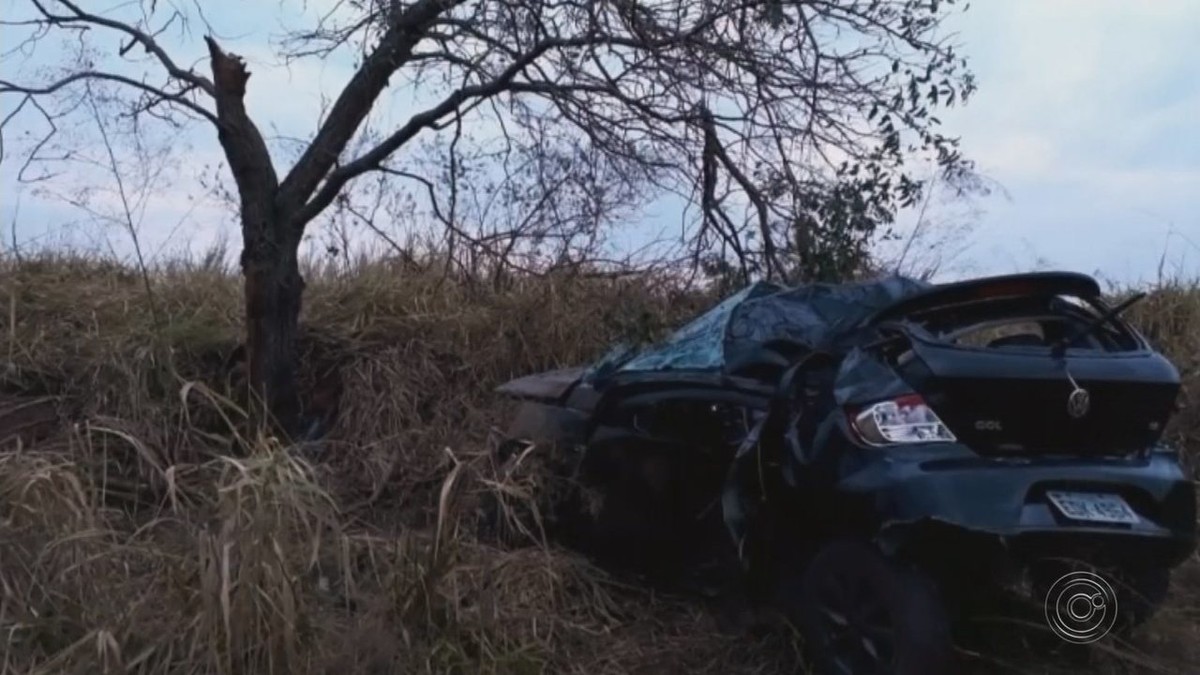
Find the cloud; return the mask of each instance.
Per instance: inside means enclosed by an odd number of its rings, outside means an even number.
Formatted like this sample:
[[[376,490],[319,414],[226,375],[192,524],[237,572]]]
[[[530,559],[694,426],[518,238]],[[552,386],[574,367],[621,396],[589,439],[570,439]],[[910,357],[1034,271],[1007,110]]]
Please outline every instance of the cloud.
[[[1153,276],[1171,230],[1200,241],[1200,148],[1200,90],[1200,64],[1189,56],[1200,19],[1200,3],[1179,0],[1133,3],[1116,0],[1011,0],[1000,3],[977,3],[953,22],[979,80],[980,90],[968,105],[943,116],[949,131],[962,137],[964,150],[985,173],[1007,187],[1012,202],[995,199],[985,202],[986,214],[977,228],[971,258],[975,273],[1013,270],[1044,257],[1050,264],[1135,281]],[[1183,272],[1200,274],[1194,265]]]

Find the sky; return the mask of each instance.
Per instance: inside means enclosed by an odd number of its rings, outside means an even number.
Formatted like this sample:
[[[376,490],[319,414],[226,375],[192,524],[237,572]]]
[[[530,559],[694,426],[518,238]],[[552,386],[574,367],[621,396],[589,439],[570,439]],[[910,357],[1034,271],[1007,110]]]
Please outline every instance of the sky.
[[[956,223],[948,242],[920,253],[943,257],[941,278],[1053,268],[1086,272],[1120,284],[1153,282],[1161,269],[1170,274],[1200,278],[1200,62],[1193,47],[1200,34],[1200,0],[975,0],[968,11],[952,15],[947,24],[969,59],[979,87],[969,104],[940,114],[946,133],[962,137],[962,150],[999,189],[972,205],[973,213],[954,207],[936,216]],[[219,0],[203,4],[227,49],[246,56],[252,73],[246,105],[268,134],[302,136],[311,131],[322,95],[332,96],[352,71],[345,61],[278,66],[269,40],[286,26],[305,26],[322,3],[309,1],[307,14],[281,14],[278,1]],[[166,255],[181,248],[202,246],[219,237],[238,240],[227,208],[207,195],[195,177],[195,169],[221,160],[214,133],[200,126],[166,139],[183,164],[163,171],[153,189],[135,200],[139,237],[152,254]],[[5,243],[89,242],[127,252],[128,244],[120,226],[96,236],[94,217],[62,201],[66,183],[46,182],[38,190],[18,184],[12,151],[0,166],[0,225]],[[652,204],[630,226],[630,241],[651,236],[679,218],[670,199]],[[169,49],[187,64],[204,56],[201,30],[163,37]],[[116,193],[90,193],[92,209],[119,216]],[[415,106],[402,93],[394,98],[382,118],[403,119]],[[23,0],[0,0],[3,17],[22,13]],[[15,33],[0,27],[0,52],[9,49]],[[21,74],[56,56],[43,49]],[[914,212],[901,216],[901,229],[912,226]],[[95,142],[96,129],[75,130]],[[0,78],[15,77],[6,60]],[[9,112],[12,100],[0,101],[0,114]]]
[[[953,21],[978,79],[979,90],[968,105],[942,116],[949,131],[961,137],[965,153],[977,162],[981,171],[1006,189],[980,205],[985,212],[971,234],[970,247],[958,262],[985,272],[1009,272],[1030,265],[1077,270],[1122,283],[1153,282],[1163,262],[1165,271],[1190,276],[1200,276],[1200,63],[1193,50],[1200,33],[1200,2],[1189,0],[976,0],[971,8]]]

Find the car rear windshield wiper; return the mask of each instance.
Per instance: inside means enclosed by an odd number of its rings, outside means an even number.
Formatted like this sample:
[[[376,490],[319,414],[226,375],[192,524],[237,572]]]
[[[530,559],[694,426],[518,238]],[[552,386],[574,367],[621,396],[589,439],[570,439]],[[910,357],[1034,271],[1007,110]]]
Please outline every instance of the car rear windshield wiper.
[[[1146,297],[1146,292],[1138,292],[1072,333],[1062,338],[1051,347],[1051,355],[1056,358],[1063,356],[1067,347],[1081,338],[1090,334],[1103,325],[1111,321],[1134,304]]]

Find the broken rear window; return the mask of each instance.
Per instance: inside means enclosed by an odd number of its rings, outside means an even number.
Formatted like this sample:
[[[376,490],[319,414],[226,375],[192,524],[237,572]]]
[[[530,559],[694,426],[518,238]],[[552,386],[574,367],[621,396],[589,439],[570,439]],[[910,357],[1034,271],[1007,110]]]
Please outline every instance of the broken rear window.
[[[906,318],[906,322],[920,327],[931,338],[969,348],[1032,350],[1044,350],[1061,341],[1070,340],[1070,348],[1106,351],[1126,351],[1139,349],[1141,345],[1126,325],[1118,320],[1103,320],[1104,307],[1075,296],[1053,295],[1034,295],[981,300],[925,309]]]

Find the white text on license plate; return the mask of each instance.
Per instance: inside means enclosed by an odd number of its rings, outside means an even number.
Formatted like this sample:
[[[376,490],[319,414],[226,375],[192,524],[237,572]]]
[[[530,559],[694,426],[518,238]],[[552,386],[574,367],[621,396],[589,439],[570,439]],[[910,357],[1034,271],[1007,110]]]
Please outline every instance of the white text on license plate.
[[[1062,514],[1071,519],[1095,522],[1136,524],[1139,519],[1137,515],[1122,497],[1112,494],[1048,491],[1047,496]]]

